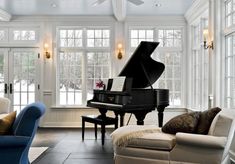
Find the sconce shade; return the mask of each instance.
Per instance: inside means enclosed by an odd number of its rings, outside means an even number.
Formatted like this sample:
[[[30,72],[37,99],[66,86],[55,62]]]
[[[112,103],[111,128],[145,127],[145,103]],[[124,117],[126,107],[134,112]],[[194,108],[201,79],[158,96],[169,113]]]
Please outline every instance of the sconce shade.
[[[48,60],[51,56],[49,52],[48,53],[48,48],[49,46],[46,42],[44,45],[45,55]]]
[[[203,31],[204,41],[207,41],[208,39],[209,32],[208,29],[204,29]]]

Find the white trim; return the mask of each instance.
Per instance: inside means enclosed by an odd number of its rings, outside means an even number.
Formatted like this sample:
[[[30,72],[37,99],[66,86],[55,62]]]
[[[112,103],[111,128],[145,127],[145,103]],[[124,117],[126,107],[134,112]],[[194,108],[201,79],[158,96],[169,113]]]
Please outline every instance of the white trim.
[[[190,23],[188,24],[193,24],[191,23],[197,19],[197,17],[198,17],[203,13],[209,8],[209,0],[195,0],[193,4],[191,6],[186,12],[184,16],[185,16],[186,20]]]
[[[0,9],[0,21],[10,21],[12,16],[10,15],[12,14],[10,14],[4,10],[2,9]]]

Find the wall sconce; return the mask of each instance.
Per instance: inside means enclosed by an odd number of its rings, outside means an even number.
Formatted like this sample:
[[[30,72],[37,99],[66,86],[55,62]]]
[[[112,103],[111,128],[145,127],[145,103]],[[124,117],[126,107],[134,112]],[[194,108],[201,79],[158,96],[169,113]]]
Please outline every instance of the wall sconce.
[[[118,52],[117,57],[118,59],[122,59],[123,56],[122,51],[122,44],[120,42],[118,45]]]
[[[44,45],[45,55],[48,60],[51,56],[49,52],[48,53],[48,48],[49,46],[46,42]]]
[[[208,49],[209,48],[213,49],[213,41],[209,41],[209,33],[208,29],[204,29],[203,31],[204,43],[203,41],[204,45],[203,44],[204,48],[204,49]]]

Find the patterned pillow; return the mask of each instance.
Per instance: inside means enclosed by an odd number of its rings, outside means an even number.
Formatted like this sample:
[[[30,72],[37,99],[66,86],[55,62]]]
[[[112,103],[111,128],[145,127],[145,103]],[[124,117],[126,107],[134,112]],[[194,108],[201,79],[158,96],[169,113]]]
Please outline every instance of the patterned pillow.
[[[188,113],[177,116],[168,121],[162,128],[162,131],[166,133],[175,134],[178,132],[193,133],[195,133],[197,129],[198,122],[200,117],[200,112],[190,112],[192,113]]]
[[[214,118],[221,110],[220,108],[216,107],[211,109],[210,109],[203,112],[201,112],[201,117],[200,115],[199,123],[197,129],[197,133],[200,134],[208,134],[209,129]]]
[[[4,117],[5,118],[0,119],[0,135],[5,135],[10,134],[10,131],[13,124],[15,120],[16,116],[16,111],[11,113],[10,113]]]

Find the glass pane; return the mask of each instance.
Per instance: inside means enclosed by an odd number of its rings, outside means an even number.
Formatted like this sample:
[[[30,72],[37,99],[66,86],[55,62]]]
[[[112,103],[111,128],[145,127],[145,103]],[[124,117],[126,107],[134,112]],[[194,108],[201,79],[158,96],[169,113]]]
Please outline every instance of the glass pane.
[[[88,40],[87,45],[89,47],[94,47],[94,39],[88,39],[87,42]]]
[[[20,40],[21,39],[21,35],[20,31],[14,31],[13,34],[13,39],[16,40]]]
[[[147,38],[153,38],[153,30],[147,30],[146,34],[147,32]]]
[[[74,105],[74,96],[75,96],[74,92],[69,92],[67,93],[68,95],[68,105]]]
[[[95,30],[95,38],[101,38],[102,34],[102,31],[100,30]]]
[[[21,97],[21,104],[23,105],[27,105],[28,103],[28,99],[27,101],[28,97],[27,93],[23,92],[22,94],[22,91],[20,95]]]
[[[110,34],[109,30],[103,30],[103,38],[110,38]]]
[[[139,38],[145,38],[146,37],[145,34],[145,30],[139,30]]]
[[[94,38],[94,30],[87,30],[87,37],[90,38]]]
[[[1,30],[0,31],[0,41],[5,40],[5,31]]]
[[[136,30],[131,30],[131,38],[138,38],[138,31]]]
[[[28,100],[29,98],[28,103],[29,104],[35,102],[35,93],[28,93]]]
[[[82,93],[80,92],[75,92],[75,104],[80,105],[82,105]],[[92,93],[92,95],[90,99],[92,99],[93,95]],[[88,94],[88,97],[90,97],[90,94]],[[89,100],[88,98],[87,100]]]
[[[20,103],[20,93],[16,92],[14,94],[14,104],[19,105]]]
[[[64,92],[60,92],[60,104],[62,105],[66,105],[66,93]]]
[[[66,38],[66,30],[60,30],[60,38]]]

